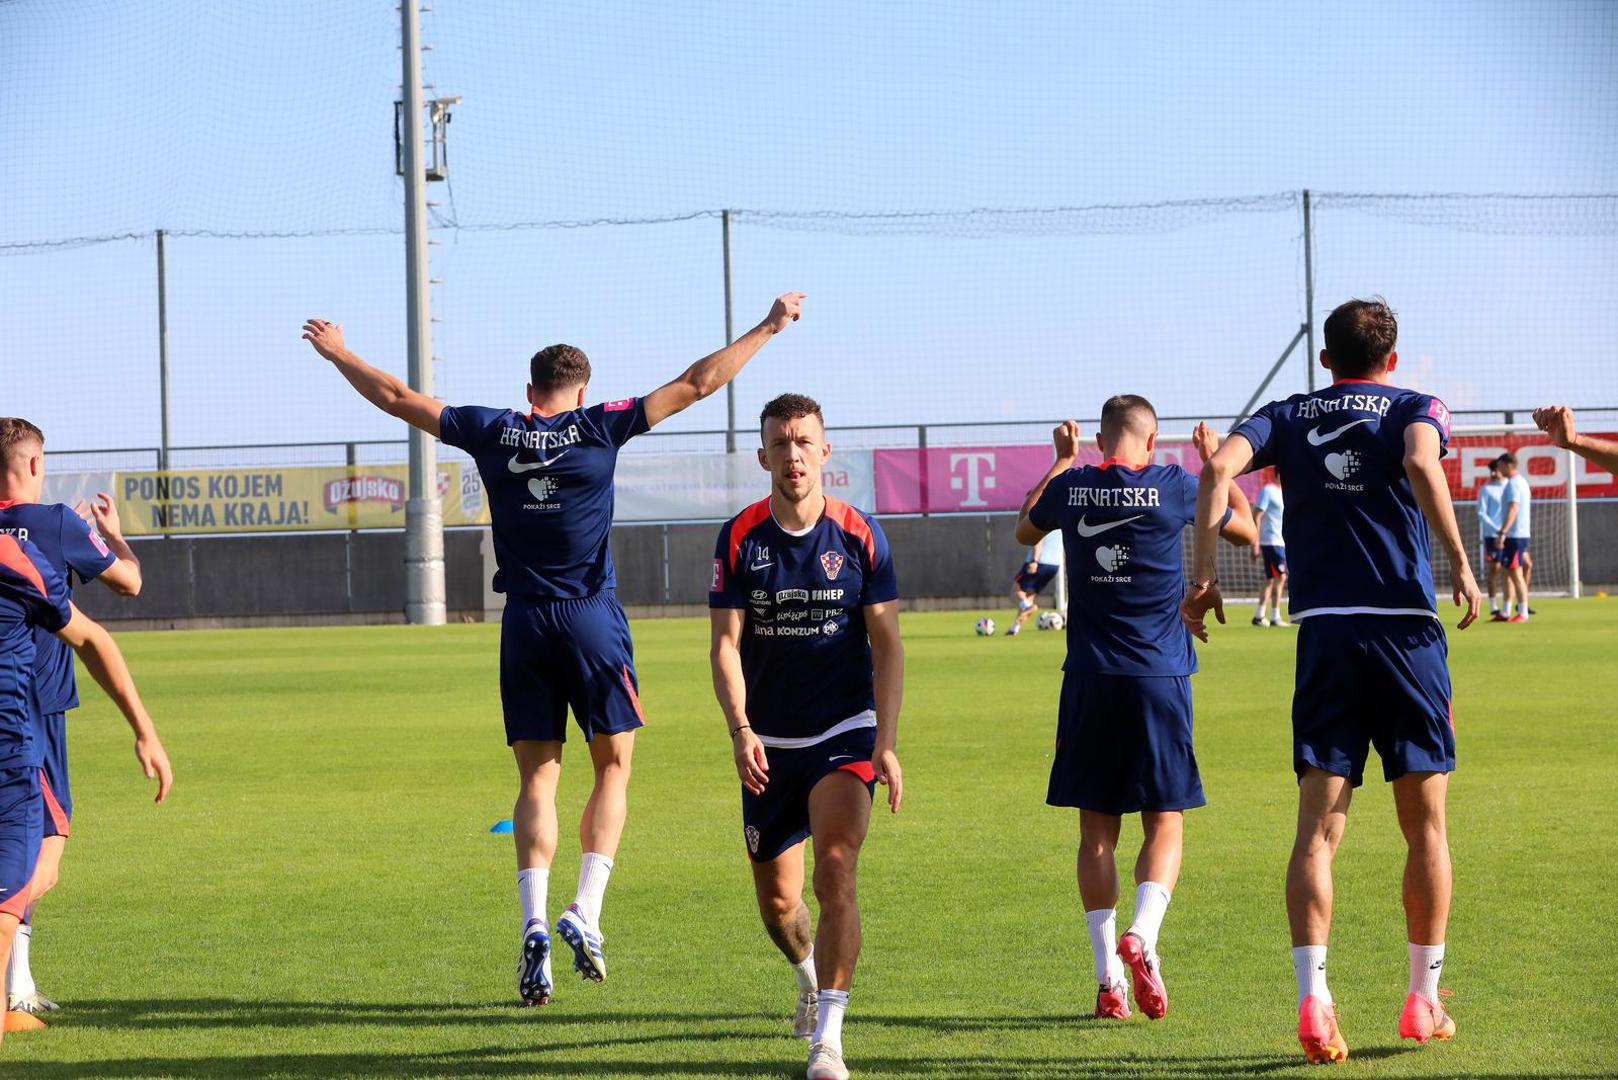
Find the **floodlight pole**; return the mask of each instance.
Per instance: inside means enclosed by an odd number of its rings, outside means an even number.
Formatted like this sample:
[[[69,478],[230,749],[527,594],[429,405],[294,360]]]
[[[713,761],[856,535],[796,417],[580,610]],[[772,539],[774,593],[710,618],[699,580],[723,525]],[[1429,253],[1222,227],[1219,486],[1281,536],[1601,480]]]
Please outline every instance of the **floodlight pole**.
[[[423,121],[418,0],[400,0],[402,51],[402,142],[405,191],[405,235],[407,270],[407,329],[408,383],[413,390],[432,395],[432,364],[425,181],[423,162]],[[442,514],[437,482],[436,443],[425,433],[411,426],[409,433],[408,489],[406,507],[406,623],[438,626],[446,622]]]
[[[1302,196],[1306,304],[1306,388],[1311,394],[1315,389],[1317,358],[1315,339],[1314,283],[1311,193],[1309,189],[1303,189]]]
[[[731,246],[731,213],[728,209],[721,212],[722,232],[725,342],[727,346],[734,341],[733,324],[733,300]],[[734,377],[726,386],[727,423],[726,436],[726,453],[736,452],[736,413],[735,382]]]
[[[158,468],[166,472],[170,467],[170,396],[168,330],[166,304],[166,231],[159,228],[156,233],[158,330],[159,334],[160,440]]]

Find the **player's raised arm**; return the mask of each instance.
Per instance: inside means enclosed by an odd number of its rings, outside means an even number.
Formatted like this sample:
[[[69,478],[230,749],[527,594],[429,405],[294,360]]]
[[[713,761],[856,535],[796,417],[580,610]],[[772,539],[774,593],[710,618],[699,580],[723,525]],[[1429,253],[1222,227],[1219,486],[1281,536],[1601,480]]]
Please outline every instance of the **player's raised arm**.
[[[440,436],[440,417],[445,407],[441,401],[413,390],[402,380],[367,363],[345,347],[342,326],[312,317],[304,326],[303,338],[309,341],[316,351],[333,364],[354,389],[379,409],[436,438]]]
[[[1555,445],[1561,448],[1568,449],[1610,472],[1618,473],[1618,442],[1580,434],[1576,430],[1574,411],[1563,404],[1535,409],[1532,416],[1537,426],[1548,434]]]
[[[1467,609],[1457,626],[1464,630],[1479,616],[1482,595],[1471,569],[1456,520],[1447,480],[1440,465],[1441,439],[1438,429],[1427,423],[1412,423],[1406,428],[1404,466],[1414,496],[1429,526],[1449,559],[1454,603]]]
[[[800,318],[805,293],[791,292],[776,298],[766,318],[729,345],[695,362],[675,379],[647,395],[644,400],[647,427],[652,427],[714,393],[729,383],[769,339]]]
[[[138,596],[144,583],[139,560],[121,532],[121,523],[114,501],[109,493],[98,492],[94,503],[82,503],[74,509],[99,532],[107,547],[117,560],[97,577],[118,595],[129,597]]]
[[[1182,619],[1195,636],[1204,642],[1208,641],[1205,619],[1207,611],[1213,610],[1219,623],[1225,622],[1217,574],[1216,549],[1225,508],[1231,505],[1230,491],[1234,486],[1234,479],[1248,468],[1254,457],[1252,445],[1243,435],[1233,434],[1207,460],[1199,478],[1196,516],[1194,524],[1194,550],[1192,576],[1186,597],[1181,605]]]
[[[899,712],[902,706],[905,656],[899,629],[897,600],[865,605],[863,609],[872,656],[874,697],[877,727],[872,763],[878,781],[887,786],[890,812],[898,813],[902,799],[902,774],[896,751]]]
[[[1233,545],[1251,549],[1253,555],[1257,557],[1257,520],[1249,501],[1238,485],[1231,483],[1227,489],[1226,505],[1230,511],[1219,531],[1219,535]],[[1199,422],[1193,433],[1193,443],[1205,465],[1217,451],[1219,443],[1216,433],[1205,422]]]
[[[744,621],[744,608],[716,608],[711,611],[711,642],[710,659],[715,693],[730,733],[734,759],[739,777],[746,789],[755,795],[761,795],[768,780],[768,762],[765,747],[748,722],[746,710],[746,689],[740,654],[740,642]]]
[[[164,802],[173,780],[171,765],[150,717],[146,711],[120,649],[105,629],[73,606],[70,620],[56,635],[72,647],[96,681],[119,708],[135,733],[135,754],[146,776],[159,782],[155,802]]]
[[[1045,476],[1027,495],[1021,509],[1015,530],[1015,537],[1019,543],[1031,546],[1038,544],[1050,530],[1039,527],[1030,520],[1030,512],[1043,494],[1050,481],[1073,467],[1077,462],[1080,431],[1077,421],[1068,420],[1054,428],[1052,435],[1055,452],[1055,460]]]

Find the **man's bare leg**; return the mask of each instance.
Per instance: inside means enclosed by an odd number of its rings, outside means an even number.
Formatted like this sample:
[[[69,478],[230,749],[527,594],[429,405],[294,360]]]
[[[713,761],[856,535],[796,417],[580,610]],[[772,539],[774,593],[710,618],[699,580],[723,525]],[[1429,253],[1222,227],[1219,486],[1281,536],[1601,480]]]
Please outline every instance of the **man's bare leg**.
[[[1326,962],[1333,903],[1332,863],[1345,829],[1353,789],[1349,779],[1312,767],[1306,770],[1299,782],[1299,805],[1295,841],[1287,872],[1286,895],[1299,1004],[1299,1039],[1309,1060],[1318,1063],[1343,1059],[1349,1053],[1336,1026],[1333,1001],[1327,984]]]
[[[1447,773],[1413,772],[1394,780],[1392,786],[1400,826],[1406,840],[1408,851],[1403,881],[1403,899],[1407,921],[1410,979],[1400,1025],[1401,1036],[1423,1042],[1434,1037],[1445,1039],[1453,1037],[1455,1026],[1438,1003],[1438,985],[1444,964],[1445,938],[1452,895],[1452,870],[1446,824]]]
[[[859,853],[868,829],[872,798],[863,781],[849,771],[837,770],[822,778],[810,792],[809,805],[814,854],[813,886],[819,909],[814,951],[818,990],[818,1019],[811,1040],[811,1055],[826,1046],[842,1057],[841,1030],[862,938],[857,898],[857,866]]]
[[[14,936],[11,957],[7,965],[0,967],[0,981],[4,981],[4,999],[9,1009],[12,999],[18,999],[26,1011],[50,1011],[57,1006],[38,995],[29,964],[29,954],[33,915],[40,900],[58,883],[60,864],[65,849],[66,837],[53,835],[43,838],[32,882],[32,897],[22,923]]]
[[[519,792],[513,808],[513,838],[518,869],[517,878],[522,915],[522,960],[518,981],[519,996],[528,1004],[539,1005],[548,1002],[553,986],[547,912],[549,875],[559,839],[555,799],[560,773],[563,743],[555,740],[534,741],[520,740],[511,744],[519,772]]]
[[[1128,1016],[1124,965],[1117,953],[1116,909],[1119,893],[1119,884],[1115,852],[1121,829],[1121,816],[1080,809],[1080,835],[1077,856],[1077,877],[1098,986],[1107,987],[1098,996],[1111,994],[1106,1000],[1098,1000],[1097,1015],[1120,1019]]]
[[[610,735],[598,733],[590,739],[589,746],[594,772],[594,784],[580,821],[579,833],[582,852],[577,891],[572,905],[558,919],[557,932],[575,953],[575,968],[588,979],[601,982],[607,976],[600,929],[602,903],[627,815],[627,788],[630,777],[635,731],[631,730]]]
[[[804,856],[805,844],[800,842],[769,861],[752,863],[756,896],[766,932],[794,970],[799,996],[794,1025],[794,1036],[807,1039],[813,1034],[818,1014],[816,994],[818,989],[814,964],[813,928],[809,910],[803,898],[805,878]]]

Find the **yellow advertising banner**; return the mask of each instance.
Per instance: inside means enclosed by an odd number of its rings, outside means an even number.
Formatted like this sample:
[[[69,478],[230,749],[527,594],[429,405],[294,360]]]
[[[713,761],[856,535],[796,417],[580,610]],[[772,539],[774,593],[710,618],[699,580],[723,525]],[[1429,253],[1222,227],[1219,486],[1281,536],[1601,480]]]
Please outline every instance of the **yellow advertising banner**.
[[[404,527],[408,468],[401,464],[270,468],[236,468],[114,473],[113,488],[126,535],[269,532],[398,528]],[[490,517],[480,478],[471,463],[451,462],[438,465],[438,486],[445,526],[489,524]]]

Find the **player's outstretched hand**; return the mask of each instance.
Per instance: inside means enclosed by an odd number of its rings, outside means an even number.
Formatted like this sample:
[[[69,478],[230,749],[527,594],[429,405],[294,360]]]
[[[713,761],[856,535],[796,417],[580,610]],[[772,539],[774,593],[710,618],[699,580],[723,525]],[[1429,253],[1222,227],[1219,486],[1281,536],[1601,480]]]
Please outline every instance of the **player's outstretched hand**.
[[[1192,434],[1192,440],[1201,460],[1206,463],[1218,449],[1219,443],[1218,434],[1203,421],[1198,423]]]
[[[1217,584],[1211,584],[1198,588],[1194,586],[1189,590],[1180,607],[1182,620],[1188,629],[1200,640],[1205,643],[1209,641],[1205,618],[1207,611],[1213,610],[1219,624],[1225,623],[1221,594]]]
[[[777,298],[774,302],[762,325],[768,328],[772,334],[780,332],[793,322],[798,321],[802,313],[802,303],[807,294],[799,292],[790,292]]]
[[[1078,423],[1073,420],[1068,420],[1054,428],[1052,435],[1057,459],[1065,461],[1075,460],[1078,455],[1078,448],[1081,435]]]
[[[742,727],[733,737],[733,749],[738,776],[747,790],[754,795],[761,795],[768,781],[768,763],[765,747],[750,727]]]
[[[154,801],[159,804],[164,802],[173,782],[173,774],[170,762],[161,742],[155,734],[144,737],[137,737],[135,745],[135,753],[146,777],[158,780],[158,791]]]
[[[1457,627],[1463,630],[1470,626],[1479,616],[1483,597],[1475,577],[1469,565],[1463,564],[1458,567],[1452,565],[1451,574],[1454,603],[1467,609]]]
[[[895,750],[891,748],[878,748],[872,758],[872,765],[877,781],[888,787],[888,801],[891,813],[897,813],[900,808],[903,788],[902,771]]]
[[[1576,434],[1575,418],[1571,409],[1564,405],[1537,408],[1533,412],[1533,420],[1537,426],[1548,434],[1553,444],[1560,448],[1566,449],[1571,447]]]
[[[94,503],[89,508],[94,524],[104,537],[121,537],[121,521],[114,501],[108,492],[98,492]]]
[[[311,318],[304,324],[302,337],[310,343],[320,355],[329,360],[333,360],[345,350],[342,326],[322,319]]]

